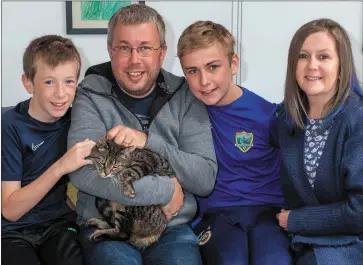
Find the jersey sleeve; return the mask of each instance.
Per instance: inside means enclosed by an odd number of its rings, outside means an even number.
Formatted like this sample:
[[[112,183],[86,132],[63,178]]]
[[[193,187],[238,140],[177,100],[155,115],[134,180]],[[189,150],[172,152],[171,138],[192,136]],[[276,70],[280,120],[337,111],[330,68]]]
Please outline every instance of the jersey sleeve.
[[[2,125],[1,156],[1,181],[21,181],[23,172],[22,168],[22,162],[21,141],[15,126],[11,124],[8,118],[4,118],[2,121]]]
[[[278,131],[278,122],[277,113],[280,106],[278,104],[274,104],[270,118],[269,123],[269,141],[271,145],[277,148],[279,148]]]

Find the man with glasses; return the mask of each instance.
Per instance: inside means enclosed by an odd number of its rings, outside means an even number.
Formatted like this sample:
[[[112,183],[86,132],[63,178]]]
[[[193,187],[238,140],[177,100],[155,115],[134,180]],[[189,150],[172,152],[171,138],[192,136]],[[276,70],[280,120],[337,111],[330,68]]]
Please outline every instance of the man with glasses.
[[[68,137],[68,148],[86,138],[96,141],[101,136],[106,135],[116,143],[124,147],[148,148],[166,158],[174,169],[176,178],[147,176],[135,182],[134,187],[136,194],[134,198],[125,197],[109,178],[102,179],[93,165],[86,166],[70,175],[71,181],[79,190],[77,205],[78,220],[81,227],[80,240],[85,252],[86,264],[121,264],[130,265],[134,264],[183,265],[202,265],[198,249],[198,240],[187,223],[194,217],[197,208],[194,195],[205,197],[213,190],[217,169],[216,161],[208,116],[204,105],[193,97],[184,78],[175,76],[161,68],[167,49],[165,41],[165,25],[160,15],[153,9],[145,5],[136,4],[121,8],[110,20],[108,27],[108,51],[111,61],[91,67],[86,71],[86,77],[79,85],[72,111],[72,122]],[[95,207],[95,196],[128,205],[161,205],[165,214],[170,221],[159,241],[140,252],[126,242],[105,239],[94,243],[89,241],[89,236],[94,232],[94,228],[87,228],[83,226],[88,219],[99,216]]]

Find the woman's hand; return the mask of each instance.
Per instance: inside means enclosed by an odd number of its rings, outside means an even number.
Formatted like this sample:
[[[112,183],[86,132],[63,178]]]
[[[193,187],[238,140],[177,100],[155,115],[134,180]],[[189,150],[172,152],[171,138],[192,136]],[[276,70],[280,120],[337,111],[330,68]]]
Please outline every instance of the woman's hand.
[[[288,217],[291,211],[292,210],[289,210],[281,209],[281,212],[277,214],[276,215],[277,220],[278,218],[279,224],[285,231],[287,231]]]

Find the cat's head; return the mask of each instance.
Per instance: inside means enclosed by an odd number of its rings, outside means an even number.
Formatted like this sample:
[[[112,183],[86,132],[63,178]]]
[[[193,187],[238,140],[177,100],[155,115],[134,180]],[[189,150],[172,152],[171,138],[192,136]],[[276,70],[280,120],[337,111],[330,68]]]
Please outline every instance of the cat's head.
[[[106,178],[114,176],[125,168],[127,156],[125,154],[125,149],[115,143],[111,140],[107,140],[105,137],[101,137],[93,148],[92,147],[91,154],[87,157],[92,160],[102,178]]]

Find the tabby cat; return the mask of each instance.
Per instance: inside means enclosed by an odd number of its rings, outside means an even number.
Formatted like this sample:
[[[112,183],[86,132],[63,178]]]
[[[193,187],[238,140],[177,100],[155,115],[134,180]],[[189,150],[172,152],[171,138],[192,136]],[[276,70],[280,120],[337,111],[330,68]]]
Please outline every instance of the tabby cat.
[[[90,237],[91,242],[100,240],[103,236],[127,241],[139,249],[142,249],[157,241],[167,225],[168,221],[160,206],[153,205],[149,206],[132,206],[124,205],[101,198],[96,198],[95,203],[98,211],[103,219],[92,218],[87,221],[86,226],[99,228]],[[136,196],[133,186],[133,182],[147,175],[157,174],[163,176],[172,176],[174,173],[168,162],[157,154],[147,149],[123,148],[102,136],[93,148],[89,157],[94,163],[101,177],[106,178],[111,177],[120,188],[122,194],[131,198]]]

